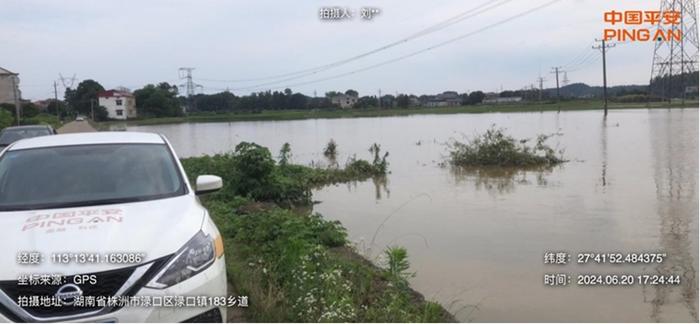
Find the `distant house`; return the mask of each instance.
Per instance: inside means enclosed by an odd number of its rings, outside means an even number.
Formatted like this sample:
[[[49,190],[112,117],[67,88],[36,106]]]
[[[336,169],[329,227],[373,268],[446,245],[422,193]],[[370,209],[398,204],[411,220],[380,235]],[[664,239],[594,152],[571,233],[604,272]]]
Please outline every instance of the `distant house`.
[[[128,118],[137,118],[137,113],[134,95],[129,92],[122,89],[120,90],[109,90],[98,93],[98,97],[99,105],[105,107],[108,114],[108,118],[113,119],[125,120]]]
[[[340,106],[342,108],[350,108],[357,103],[358,99],[358,96],[349,95],[345,94],[342,94],[331,97],[331,102],[332,104]]]
[[[482,104],[500,104],[515,103],[520,102],[522,101],[522,97],[486,97],[482,102]]]
[[[32,103],[42,112],[46,112],[48,108],[48,106],[55,100],[53,99],[44,99],[46,100],[41,100],[33,101]]]
[[[414,95],[410,95],[409,98],[409,106],[414,107],[418,106],[420,105],[420,101],[419,98]]]
[[[425,97],[422,103],[423,106],[432,107],[445,107],[460,106],[462,101],[458,93],[454,91],[446,91],[437,95]]]
[[[21,97],[21,92],[19,89],[19,78],[17,74],[5,69],[0,67],[0,103],[15,103],[15,96],[17,96],[18,101]]]

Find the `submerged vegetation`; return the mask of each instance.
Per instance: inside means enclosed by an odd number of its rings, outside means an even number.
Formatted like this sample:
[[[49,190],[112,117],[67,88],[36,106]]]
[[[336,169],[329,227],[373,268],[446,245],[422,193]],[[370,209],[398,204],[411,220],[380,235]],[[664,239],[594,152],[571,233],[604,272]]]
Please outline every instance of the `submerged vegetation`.
[[[311,190],[316,187],[330,184],[353,181],[361,181],[374,177],[381,177],[386,174],[388,163],[385,158],[377,160],[373,163],[361,159],[351,158],[344,168],[315,168],[306,166],[290,164],[291,148],[286,142],[280,151],[279,163],[276,163],[268,149],[254,143],[240,142],[232,153],[190,158],[181,160],[189,175],[210,174],[217,174],[224,179],[224,188],[211,197],[226,199],[236,197],[243,197],[251,200],[274,203],[285,206],[307,204],[311,203]]]
[[[456,140],[448,144],[450,150],[449,155],[449,161],[452,166],[467,167],[495,166],[504,167],[522,167],[553,166],[565,162],[561,156],[563,151],[556,151],[544,142],[553,135],[538,135],[533,146],[528,145],[529,139],[517,140],[511,136],[505,134],[503,129],[492,127],[485,132],[471,139],[465,143]]]
[[[336,143],[332,138],[327,144],[323,151],[324,156],[325,156],[330,159],[335,159],[337,154],[337,145]]]
[[[409,268],[406,250],[398,247],[388,248],[386,268],[379,268],[357,254],[348,245],[346,230],[339,222],[325,220],[320,214],[302,213],[285,207],[311,202],[311,189],[321,185],[383,177],[388,171],[387,153],[382,154],[379,145],[373,145],[373,163],[352,157],[343,168],[316,168],[290,164],[291,147],[286,143],[280,151],[279,164],[274,161],[269,150],[256,144],[243,142],[237,145],[233,153],[184,159],[182,161],[188,175],[193,180],[201,174],[217,174],[224,179],[225,186],[220,192],[201,197],[224,237],[228,276],[236,294],[249,296],[250,303],[245,315],[247,321],[280,322],[433,322],[455,321],[453,317],[438,304],[426,301],[408,286]]]

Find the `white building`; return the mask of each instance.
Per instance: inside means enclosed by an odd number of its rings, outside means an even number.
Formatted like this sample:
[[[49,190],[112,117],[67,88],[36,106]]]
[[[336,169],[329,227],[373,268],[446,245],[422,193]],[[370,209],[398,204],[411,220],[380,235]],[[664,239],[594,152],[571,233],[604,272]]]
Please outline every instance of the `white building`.
[[[108,118],[115,119],[124,120],[128,118],[137,118],[137,113],[135,99],[130,92],[123,90],[109,90],[98,93],[99,106],[105,107],[108,113]]]
[[[350,108],[357,103],[359,97],[351,95],[342,94],[335,96],[331,97],[331,103],[337,105],[338,105],[342,108]]]
[[[0,67],[0,103],[15,103],[15,96],[17,96],[18,101],[21,97],[21,93],[19,89],[19,77],[14,73],[8,70],[4,69]]]
[[[522,101],[522,97],[492,97],[490,98],[486,98],[481,102],[484,104],[502,104],[513,103],[517,103]]]

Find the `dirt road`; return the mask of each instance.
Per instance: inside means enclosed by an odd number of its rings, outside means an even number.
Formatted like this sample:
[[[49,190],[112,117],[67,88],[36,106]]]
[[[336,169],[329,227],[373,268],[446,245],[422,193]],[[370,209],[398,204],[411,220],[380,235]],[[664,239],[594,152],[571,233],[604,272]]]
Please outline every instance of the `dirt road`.
[[[74,133],[89,132],[93,132],[98,131],[86,120],[84,121],[73,121],[66,124],[58,129],[57,132],[60,134]]]

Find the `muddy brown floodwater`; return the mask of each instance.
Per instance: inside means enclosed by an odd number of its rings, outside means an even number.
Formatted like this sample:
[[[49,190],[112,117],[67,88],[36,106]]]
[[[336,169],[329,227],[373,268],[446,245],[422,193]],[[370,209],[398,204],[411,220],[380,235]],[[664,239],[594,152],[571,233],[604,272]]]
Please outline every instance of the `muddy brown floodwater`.
[[[270,147],[275,155],[284,142],[291,143],[294,163],[323,162],[322,148],[332,137],[338,144],[340,163],[353,155],[369,159],[368,147],[375,141],[388,151],[391,174],[385,179],[327,187],[314,192],[315,210],[344,224],[358,249],[377,263],[384,247],[397,244],[407,247],[415,276],[410,283],[428,298],[437,300],[463,321],[493,321],[678,322],[698,321],[698,109],[691,109],[611,111],[606,120],[599,111],[489,114],[433,115],[379,118],[186,124],[134,127],[128,129],[164,133],[183,157],[229,151],[240,141],[251,141]],[[508,133],[519,138],[532,138],[538,134],[561,133],[547,142],[565,150],[564,157],[571,161],[549,170],[482,169],[454,170],[438,166],[447,152],[443,142],[484,131],[492,125],[507,128]],[[577,286],[577,275],[586,274],[671,274],[680,276],[680,285],[642,285],[606,287]],[[577,252],[662,252],[668,255],[662,264],[630,264],[624,265],[576,264]],[[564,273],[571,276],[571,283],[564,287],[546,287],[543,282],[544,273]],[[573,259],[566,265],[545,265],[544,254],[552,250],[569,252]]]

